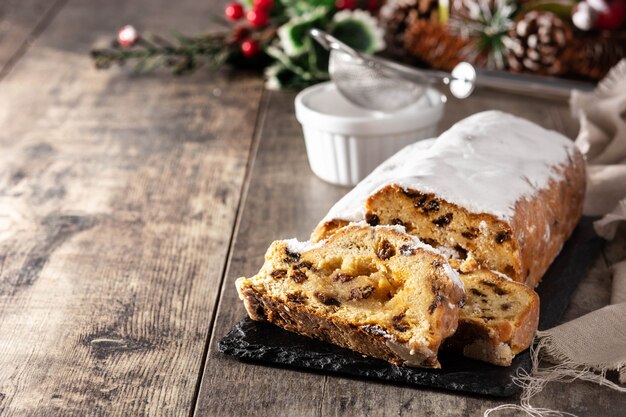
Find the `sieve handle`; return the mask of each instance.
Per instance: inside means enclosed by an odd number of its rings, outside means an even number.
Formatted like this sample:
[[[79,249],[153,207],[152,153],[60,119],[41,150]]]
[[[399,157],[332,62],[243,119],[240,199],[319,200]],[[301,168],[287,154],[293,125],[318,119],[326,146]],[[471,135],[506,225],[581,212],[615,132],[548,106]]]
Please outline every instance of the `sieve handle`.
[[[535,97],[558,100],[565,100],[569,99],[572,90],[589,91],[593,90],[594,86],[592,83],[588,83],[576,81],[564,80],[553,77],[514,74],[509,72],[477,69],[467,63],[460,63],[453,69],[449,83],[452,93],[453,83],[458,82],[472,83],[476,86]],[[469,72],[474,71],[473,75]]]

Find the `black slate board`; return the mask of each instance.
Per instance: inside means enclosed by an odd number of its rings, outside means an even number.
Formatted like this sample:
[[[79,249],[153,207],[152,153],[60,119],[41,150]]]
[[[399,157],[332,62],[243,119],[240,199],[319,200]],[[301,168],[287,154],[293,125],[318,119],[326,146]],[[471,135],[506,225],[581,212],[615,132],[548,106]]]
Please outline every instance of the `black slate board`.
[[[219,351],[246,360],[320,371],[325,371],[404,384],[504,397],[518,393],[519,389],[512,381],[519,367],[529,371],[531,365],[529,351],[523,352],[516,357],[510,367],[500,367],[464,358],[455,353],[440,352],[441,370],[436,370],[400,367],[324,342],[311,339],[289,332],[266,322],[256,322],[246,318],[234,326],[218,345]],[[537,290],[541,298],[540,329],[547,329],[557,325],[568,304],[573,292],[600,253],[603,241],[594,234],[591,218],[583,218],[578,227],[544,277]]]

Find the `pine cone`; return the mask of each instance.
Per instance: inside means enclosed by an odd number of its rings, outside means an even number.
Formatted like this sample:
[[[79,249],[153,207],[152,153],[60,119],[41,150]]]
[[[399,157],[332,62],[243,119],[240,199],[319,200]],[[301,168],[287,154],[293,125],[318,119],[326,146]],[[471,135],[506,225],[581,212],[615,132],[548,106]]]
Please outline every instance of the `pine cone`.
[[[448,26],[451,33],[473,41],[473,47],[467,48],[468,61],[475,62],[480,59],[484,59],[486,68],[502,70],[506,65],[504,41],[514,24],[513,17],[516,9],[511,0],[454,0],[451,4],[450,17]]]
[[[487,8],[493,11],[502,5],[496,0],[449,0],[450,7],[450,17],[455,18],[470,19],[479,10],[476,8]],[[507,4],[514,4],[518,10],[524,5],[529,3],[536,2],[536,0],[509,0]]]
[[[404,48],[405,41],[404,40],[405,32],[408,27],[414,20],[424,19],[438,21],[438,0],[388,0],[381,9],[380,14],[380,20],[381,24],[385,30],[385,39],[388,52],[397,57],[406,57],[406,52]]]
[[[602,79],[609,71],[614,66],[622,59],[626,57],[626,33],[621,33],[604,31],[596,34],[585,34],[580,37],[578,42],[577,53],[571,65],[571,72],[576,75],[596,80]]]
[[[450,19],[462,22],[470,20],[474,18],[476,7],[474,6],[478,5],[481,0],[451,0],[449,8]],[[490,0],[485,0],[484,2],[491,11],[494,1]]]
[[[522,15],[510,32],[505,42],[507,50],[507,62],[512,72],[530,72],[542,75],[561,75],[568,72],[576,48],[573,43],[573,32],[571,27],[556,15],[550,12],[530,11]]]
[[[427,20],[417,20],[412,23],[405,33],[405,49],[413,56],[435,68],[443,70],[450,71],[459,63],[467,59],[466,55],[464,51],[468,50],[469,41],[450,33],[445,26],[438,23],[434,23]]]

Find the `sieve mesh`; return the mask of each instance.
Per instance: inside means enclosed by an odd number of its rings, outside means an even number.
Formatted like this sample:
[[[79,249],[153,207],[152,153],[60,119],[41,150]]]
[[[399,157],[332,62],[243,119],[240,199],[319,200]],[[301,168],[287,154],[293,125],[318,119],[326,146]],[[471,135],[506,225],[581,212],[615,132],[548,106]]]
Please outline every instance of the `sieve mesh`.
[[[389,69],[374,62],[366,62],[359,57],[353,56],[338,50],[333,49],[330,56],[329,71],[331,79],[337,86],[340,92],[349,100],[357,105],[368,109],[380,111],[393,111],[407,106],[417,101],[425,94],[426,88],[430,83],[425,79],[408,80],[397,76]]]

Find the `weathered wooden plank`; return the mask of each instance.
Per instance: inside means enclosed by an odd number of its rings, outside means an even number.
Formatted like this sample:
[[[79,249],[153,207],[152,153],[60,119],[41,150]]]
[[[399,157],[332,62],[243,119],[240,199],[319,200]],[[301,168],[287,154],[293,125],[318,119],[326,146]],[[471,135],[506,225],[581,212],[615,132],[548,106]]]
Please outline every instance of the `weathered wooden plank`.
[[[323,395],[324,376],[290,370],[278,370],[261,366],[241,363],[216,351],[218,341],[236,321],[245,314],[234,287],[234,280],[239,276],[254,274],[262,262],[265,250],[277,236],[296,236],[306,238],[315,224],[318,214],[327,209],[330,202],[345,193],[346,189],[329,186],[310,174],[299,127],[293,115],[293,94],[269,92],[266,105],[263,109],[258,130],[260,146],[252,167],[249,184],[233,247],[209,350],[205,372],[202,381],[196,412],[198,416],[210,415],[229,416],[262,415],[282,416],[315,415]]]
[[[264,252],[271,241],[277,238],[293,237],[306,238],[311,230],[328,209],[347,189],[326,184],[314,176],[307,166],[305,150],[299,126],[293,115],[292,104],[293,94],[272,94],[269,99],[266,119],[270,121],[261,125],[259,149],[252,169],[250,184],[229,263],[196,411],[196,415],[355,415],[385,416],[400,415],[478,415],[487,408],[503,403],[502,401],[438,391],[422,390],[363,380],[274,368],[239,362],[216,351],[219,338],[245,314],[234,287],[234,281],[238,276],[254,274],[261,265]],[[490,92],[482,92],[465,101],[450,100],[440,130],[445,129],[458,120],[475,112],[488,109],[500,109],[524,116],[547,127],[559,129],[552,110],[559,104]],[[564,409],[586,415],[618,415],[620,409],[615,406],[625,402],[621,396],[587,383],[567,384],[567,395],[563,394],[564,386],[552,384],[536,400],[536,404]],[[606,284],[606,276],[596,272],[590,285],[597,283]],[[601,259],[597,269],[606,271],[606,266]],[[586,293],[579,291],[577,297],[584,300]],[[589,303],[582,303],[582,307],[593,308]]]
[[[19,58],[27,48],[29,44],[47,25],[66,2],[66,0],[57,0],[53,1],[43,0],[9,0],[0,3],[0,78],[7,73],[10,68]]]
[[[109,38],[121,24],[130,22],[162,32],[178,27],[192,33],[206,29],[208,16],[220,6],[202,2],[96,0],[88,2],[70,1],[0,84],[0,270],[0,416],[49,415],[187,415],[191,409],[241,191],[262,84],[260,78],[215,76],[204,73],[175,79],[168,75],[133,77],[126,71],[96,72],[87,54],[92,43]]]

